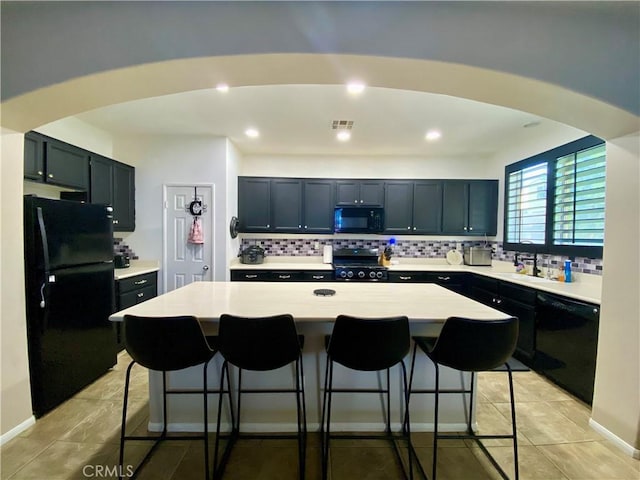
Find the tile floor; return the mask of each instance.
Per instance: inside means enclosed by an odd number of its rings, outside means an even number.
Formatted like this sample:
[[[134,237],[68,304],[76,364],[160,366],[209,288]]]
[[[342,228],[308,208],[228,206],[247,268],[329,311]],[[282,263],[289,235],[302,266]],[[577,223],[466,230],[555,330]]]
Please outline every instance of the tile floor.
[[[110,471],[117,462],[124,371],[129,359],[122,353],[115,368],[0,449],[0,479],[5,480],[77,480],[114,478]],[[626,456],[588,426],[589,408],[534,372],[515,372],[514,376],[516,392],[520,459],[520,478],[524,480],[640,480],[640,461]],[[241,441],[235,448],[225,473],[225,479],[252,480],[284,480],[297,478],[297,457],[295,441],[254,441]],[[386,480],[401,478],[400,468],[392,451],[384,441],[332,441],[331,468],[332,480]],[[169,441],[161,445],[137,478],[155,480],[189,480],[202,478],[202,441],[185,442]],[[462,441],[447,441],[438,452],[438,478],[442,480],[496,479],[500,477],[477,447]],[[484,373],[479,376],[478,423],[481,433],[502,433],[509,430],[509,409],[505,375],[501,373]],[[146,424],[146,371],[137,367],[131,395],[130,427],[143,432]],[[508,474],[513,475],[512,450],[507,441],[493,440],[484,443]],[[317,435],[309,434],[306,478],[313,480],[320,478],[319,444]],[[413,438],[420,460],[429,473],[432,453],[430,433],[416,433]],[[139,443],[129,446],[125,464],[136,464],[146,452],[149,444]]]

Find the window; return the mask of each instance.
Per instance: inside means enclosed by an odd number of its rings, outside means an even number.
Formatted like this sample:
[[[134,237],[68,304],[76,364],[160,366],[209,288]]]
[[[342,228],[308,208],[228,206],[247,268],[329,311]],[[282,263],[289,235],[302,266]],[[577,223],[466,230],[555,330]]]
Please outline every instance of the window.
[[[504,248],[578,256],[601,257],[604,238],[606,149],[603,140],[590,136],[505,167],[505,195]]]

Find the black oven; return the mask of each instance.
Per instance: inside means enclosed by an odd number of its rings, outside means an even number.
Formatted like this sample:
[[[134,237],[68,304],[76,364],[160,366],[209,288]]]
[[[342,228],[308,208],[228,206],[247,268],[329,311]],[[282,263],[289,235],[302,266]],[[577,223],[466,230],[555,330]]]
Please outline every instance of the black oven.
[[[384,208],[351,207],[336,207],[334,213],[334,233],[382,233],[384,229]]]

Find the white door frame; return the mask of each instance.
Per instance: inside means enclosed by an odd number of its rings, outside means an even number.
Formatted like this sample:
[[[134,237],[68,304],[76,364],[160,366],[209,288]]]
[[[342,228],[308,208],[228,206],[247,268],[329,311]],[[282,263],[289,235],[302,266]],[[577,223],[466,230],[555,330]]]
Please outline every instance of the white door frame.
[[[215,184],[211,183],[163,183],[163,199],[162,203],[163,217],[162,237],[163,247],[162,261],[163,281],[163,293],[167,293],[167,281],[168,281],[166,264],[167,266],[167,218],[168,200],[167,196],[168,188],[173,187],[182,187],[186,188],[191,187],[206,187],[211,188],[211,201],[213,205],[209,205],[208,208],[211,215],[211,224],[209,228],[208,235],[204,238],[208,238],[212,239],[209,243],[211,252],[211,265],[210,269],[213,281],[215,277],[215,245],[214,226],[216,222],[215,212]]]

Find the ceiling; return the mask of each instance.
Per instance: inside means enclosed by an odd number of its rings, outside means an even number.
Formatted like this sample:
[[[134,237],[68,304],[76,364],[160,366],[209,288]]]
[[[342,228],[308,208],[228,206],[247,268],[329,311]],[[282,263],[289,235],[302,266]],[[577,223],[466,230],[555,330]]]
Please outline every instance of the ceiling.
[[[347,92],[343,85],[276,85],[236,87],[223,92],[213,88],[139,100],[98,109],[75,116],[80,120],[115,135],[198,135],[227,137],[246,155],[296,154],[303,155],[403,155],[486,158],[514,144],[570,127],[520,111],[444,95],[376,87],[370,87],[356,95]],[[351,140],[339,142],[331,124],[336,120],[353,121]],[[427,141],[424,134],[432,128],[443,132],[438,141]],[[260,131],[259,138],[248,138],[244,132],[250,126]]]

